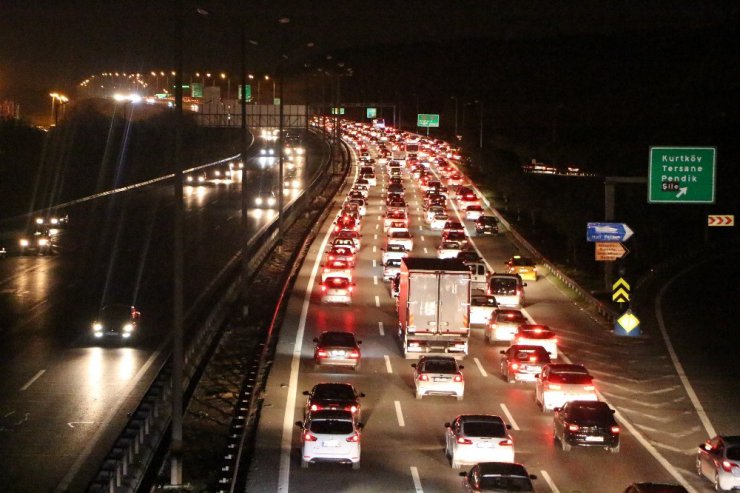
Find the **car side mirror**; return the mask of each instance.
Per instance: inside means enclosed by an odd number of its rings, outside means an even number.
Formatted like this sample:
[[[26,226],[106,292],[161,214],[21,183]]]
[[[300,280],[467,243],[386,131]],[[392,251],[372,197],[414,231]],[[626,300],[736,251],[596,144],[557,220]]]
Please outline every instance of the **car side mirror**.
[[[463,370],[464,368],[463,364],[462,366],[461,364],[459,367],[460,370]]]
[[[536,475],[532,474],[529,475],[529,476],[530,479],[535,480],[539,478]]]
[[[309,391],[306,390],[305,392],[304,390],[302,394],[308,396],[310,394]]]
[[[541,379],[541,374],[539,373],[538,372],[535,376],[536,379]]]
[[[506,427],[507,430],[511,430],[512,428],[513,427],[509,424],[507,424]]]
[[[466,472],[460,472],[457,474],[461,477],[467,477],[468,473]]]
[[[527,283],[524,283],[522,284],[524,288],[525,287],[527,286]]]
[[[363,398],[364,397],[367,395],[364,393],[359,393],[359,397]]]
[[[615,414],[616,411],[613,409],[612,409],[609,411],[613,414]]]
[[[360,422],[357,423],[357,428],[359,429],[363,429],[364,427],[364,423]]]

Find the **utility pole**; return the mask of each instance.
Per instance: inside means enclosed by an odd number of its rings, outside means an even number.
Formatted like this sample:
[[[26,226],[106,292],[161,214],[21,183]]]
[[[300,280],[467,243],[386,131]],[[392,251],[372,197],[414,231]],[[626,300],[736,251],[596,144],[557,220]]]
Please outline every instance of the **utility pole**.
[[[240,132],[241,140],[241,160],[242,164],[241,175],[241,223],[242,231],[241,254],[241,261],[242,279],[241,283],[242,305],[242,315],[245,319],[248,314],[248,307],[247,302],[249,291],[249,287],[247,282],[249,277],[249,259],[247,255],[247,244],[249,240],[249,236],[247,178],[247,154],[248,150],[247,135],[246,89],[247,85],[246,54],[246,32],[245,20],[242,18],[241,29],[241,62],[240,66],[241,72],[241,77],[240,100],[241,106],[241,128]]]

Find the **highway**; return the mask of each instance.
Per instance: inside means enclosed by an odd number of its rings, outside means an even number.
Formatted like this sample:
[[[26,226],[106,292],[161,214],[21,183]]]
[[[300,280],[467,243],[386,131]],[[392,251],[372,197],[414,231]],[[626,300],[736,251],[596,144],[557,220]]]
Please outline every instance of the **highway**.
[[[617,410],[617,418],[622,426],[620,454],[613,454],[601,449],[576,448],[564,453],[552,440],[552,415],[542,413],[535,404],[532,383],[507,384],[498,376],[499,351],[507,346],[486,346],[481,328],[474,328],[465,368],[465,399],[460,402],[447,397],[414,398],[411,361],[402,358],[396,334],[397,316],[388,285],[383,283],[379,249],[384,245],[382,220],[385,210],[384,191],[388,178],[381,165],[375,164],[379,184],[371,189],[367,214],[362,223],[362,243],[355,272],[356,292],[350,307],[320,304],[317,277],[331,233],[328,219],[306,257],[288,304],[264,398],[247,491],[401,491],[430,492],[459,491],[461,479],[444,455],[443,424],[461,413],[490,413],[499,415],[511,425],[517,460],[538,477],[536,487],[539,492],[621,492],[633,481],[681,483],[690,491],[710,491],[710,484],[697,478],[693,467],[696,445],[707,437],[661,341],[650,337],[620,338],[612,334],[611,327],[551,275],[527,285],[525,310],[532,320],[549,325],[558,334],[563,361],[584,363],[595,377],[599,396]],[[319,464],[300,469],[300,434],[294,422],[302,420],[304,400],[302,392],[323,381],[349,382],[364,393],[361,470],[334,464]],[[352,330],[363,341],[361,370],[313,369],[313,337],[327,329]],[[407,174],[404,181],[415,243],[413,255],[434,257],[440,234],[430,230],[421,216],[420,192]],[[474,245],[493,269],[501,270],[503,262],[518,251],[508,235],[477,237],[467,221]],[[736,406],[724,423],[738,423]]]
[[[169,352],[172,303],[172,187],[171,179],[74,205],[65,210],[70,219],[64,233],[64,249],[56,256],[10,256],[0,262],[0,373],[0,487],[4,491],[82,491],[97,470],[103,455],[107,452]],[[201,293],[239,249],[240,236],[241,178],[230,181],[209,180],[204,183],[185,187],[185,306],[192,309]],[[142,313],[142,327],[131,343],[92,340],[90,327],[100,305],[108,301],[135,304]],[[248,190],[251,198],[264,191],[269,179],[260,179],[261,174],[277,175],[275,161],[257,157],[247,160],[251,181]],[[299,181],[312,174],[321,160],[323,147],[309,153],[308,165],[296,161],[299,171],[294,178]],[[250,231],[255,231],[275,217],[275,210],[250,208]],[[258,141],[257,148],[273,148],[275,144]]]

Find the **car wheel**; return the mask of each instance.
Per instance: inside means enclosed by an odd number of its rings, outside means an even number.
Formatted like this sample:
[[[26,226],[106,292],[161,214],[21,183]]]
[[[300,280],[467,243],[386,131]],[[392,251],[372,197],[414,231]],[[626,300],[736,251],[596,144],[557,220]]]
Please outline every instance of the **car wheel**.
[[[305,460],[301,459],[301,468],[306,469],[309,467],[309,462]]]
[[[355,470],[359,470],[360,468],[360,463],[359,461],[357,462],[352,463],[352,469]]]
[[[613,447],[609,447],[608,449],[610,452],[615,454],[620,452],[620,444],[617,444],[617,445]]]
[[[568,452],[571,451],[572,446],[568,443],[567,442],[564,436],[560,438],[561,448],[564,452]]]

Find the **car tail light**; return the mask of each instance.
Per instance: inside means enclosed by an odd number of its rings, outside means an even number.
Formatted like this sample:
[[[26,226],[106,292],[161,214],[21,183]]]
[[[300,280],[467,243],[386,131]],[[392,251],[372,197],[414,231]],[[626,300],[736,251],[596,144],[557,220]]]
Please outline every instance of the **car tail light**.
[[[358,433],[356,432],[345,440],[348,442],[358,443],[360,441],[360,437]]]
[[[513,441],[510,439],[506,439],[499,442],[498,445],[503,446],[513,446]]]
[[[321,286],[321,290],[322,292],[326,292],[327,290],[327,286],[322,284]]]
[[[423,373],[421,374],[419,374],[418,379],[420,381],[429,381],[429,376]]]
[[[303,433],[302,437],[304,442],[310,442],[317,441],[317,437],[310,433],[311,432],[307,430]]]
[[[453,381],[456,382],[463,382],[463,375],[460,373],[458,373],[458,374],[454,376]]]
[[[346,406],[344,410],[349,411],[354,414],[355,413],[358,411],[358,407],[356,405],[352,405],[350,406]]]
[[[529,362],[537,362],[537,356],[533,356],[535,355],[529,357]]]
[[[547,384],[547,389],[550,390],[561,390],[561,388],[562,388],[560,384],[548,383]]]
[[[353,286],[349,286],[348,288],[348,292],[351,293],[353,292]]]
[[[519,368],[519,364],[515,362],[511,362],[510,365],[511,369],[516,370]]]
[[[328,356],[328,352],[327,351],[323,349],[319,349],[317,353],[317,356],[320,358],[324,358]]]
[[[473,443],[471,440],[463,437],[458,437],[455,441],[459,444],[468,445]]]
[[[619,434],[620,432],[620,427],[615,425],[610,428],[611,433],[614,434]]]
[[[360,354],[358,350],[351,350],[353,351],[349,354],[349,358],[352,359],[358,359],[360,358]]]
[[[335,256],[333,255],[329,255],[329,257],[328,257],[330,261],[335,259]]]
[[[313,411],[317,411],[322,409],[322,406],[320,406],[316,404],[312,404],[310,407],[310,410]]]
[[[740,467],[738,464],[732,462],[727,460],[722,460],[721,465],[722,469],[726,472],[732,472],[732,469],[735,468]]]
[[[595,390],[595,386],[593,385],[587,385],[582,388],[586,391],[588,391],[590,392]]]
[[[568,426],[568,430],[573,432],[577,432],[579,430],[579,426],[574,424],[569,424]]]

